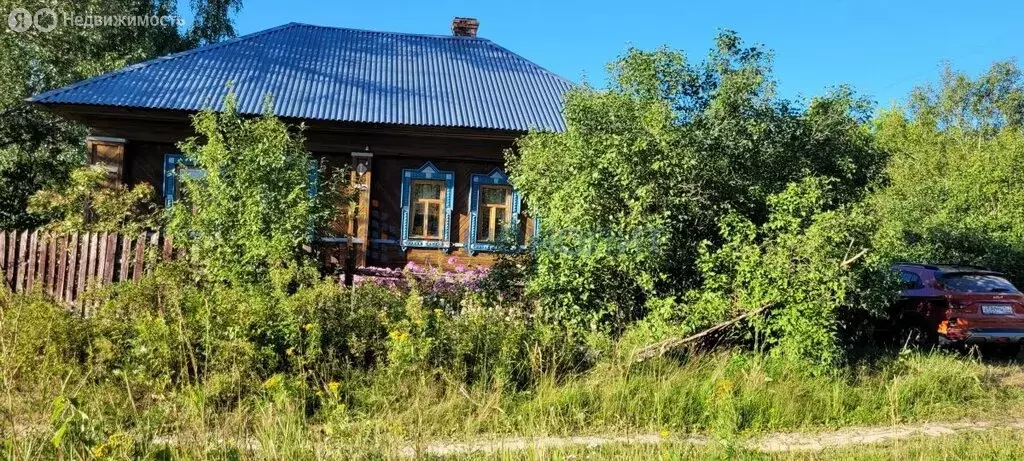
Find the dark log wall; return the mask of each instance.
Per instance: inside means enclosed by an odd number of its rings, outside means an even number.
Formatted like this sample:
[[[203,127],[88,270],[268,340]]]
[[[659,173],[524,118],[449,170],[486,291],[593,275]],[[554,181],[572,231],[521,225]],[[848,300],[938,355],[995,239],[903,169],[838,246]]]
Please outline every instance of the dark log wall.
[[[148,183],[153,186],[158,197],[163,198],[163,174],[164,154],[179,152],[173,143],[142,142],[129,140],[125,147],[124,181],[128,185],[133,185],[141,183]]]
[[[426,265],[449,267],[448,261],[453,255],[459,265],[490,265],[494,256],[483,252],[471,256],[460,247],[468,241],[468,196],[471,174],[485,174],[504,164],[504,151],[514,146],[515,133],[469,130],[376,126],[363,126],[309,121],[305,134],[307,148],[318,157],[326,157],[330,166],[346,166],[351,164],[351,152],[368,152],[373,153],[370,198],[368,265],[401,266],[410,261]],[[183,113],[132,111],[98,108],[63,107],[57,112],[88,125],[92,135],[126,138],[123,172],[125,184],[151,183],[159,197],[163,196],[163,160],[166,153],[177,152],[176,143],[194,135],[188,123],[188,115]],[[452,220],[452,242],[457,246],[449,253],[438,250],[412,249],[403,252],[398,244],[401,224],[400,206],[401,169],[418,168],[426,161],[432,161],[439,169],[456,172],[456,190]],[[533,221],[523,217],[521,226],[529,239],[533,232]],[[334,228],[341,230],[346,225],[338,224]]]

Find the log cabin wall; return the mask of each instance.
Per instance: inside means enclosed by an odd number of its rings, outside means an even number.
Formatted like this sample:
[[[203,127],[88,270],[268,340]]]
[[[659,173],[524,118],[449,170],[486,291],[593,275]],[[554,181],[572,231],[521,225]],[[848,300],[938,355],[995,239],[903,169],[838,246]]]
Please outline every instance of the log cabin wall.
[[[497,161],[442,160],[402,156],[379,156],[375,153],[374,164],[374,179],[371,192],[370,243],[367,264],[375,266],[400,267],[411,261],[418,264],[451,269],[453,265],[448,263],[449,258],[455,256],[455,265],[490,265],[494,259],[494,254],[482,252],[472,255],[463,247],[469,241],[469,228],[470,224],[469,205],[470,180],[472,174],[486,174],[497,168],[504,168],[503,162]],[[455,190],[453,211],[451,217],[451,239],[454,248],[450,251],[420,248],[410,248],[403,252],[399,244],[401,229],[401,202],[400,191],[403,169],[419,169],[427,161],[431,161],[439,170],[455,172]],[[529,239],[533,232],[533,221],[520,216],[520,233]]]
[[[504,166],[504,150],[514,147],[514,139],[523,133],[498,132],[485,130],[371,126],[306,121],[306,148],[318,158],[325,158],[329,166],[351,165],[353,152],[372,152],[371,174],[366,251],[366,264],[373,266],[402,267],[408,262],[450,269],[449,258],[454,256],[459,264],[468,266],[493,264],[494,254],[483,252],[471,255],[464,249],[469,233],[469,205],[470,175],[487,173]],[[188,114],[162,111],[122,111],[115,109],[64,108],[63,113],[89,126],[91,136],[117,137],[126,139],[122,169],[125,184],[131,185],[145,182],[151,184],[159,196],[163,195],[163,155],[178,151],[176,143],[196,134],[189,125]],[[420,168],[428,160],[440,169],[455,172],[455,192],[451,226],[453,248],[449,251],[434,249],[413,248],[403,251],[399,245],[401,220],[400,192],[403,168]],[[534,233],[533,220],[520,216],[521,234],[528,239]],[[340,231],[352,228],[343,223],[337,223],[331,227]],[[296,125],[301,121],[285,120]]]

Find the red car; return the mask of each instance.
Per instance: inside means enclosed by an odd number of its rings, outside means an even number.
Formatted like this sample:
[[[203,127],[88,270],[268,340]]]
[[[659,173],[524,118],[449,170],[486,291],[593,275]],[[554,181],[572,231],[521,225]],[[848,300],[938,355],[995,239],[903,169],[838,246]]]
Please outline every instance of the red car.
[[[900,298],[892,312],[901,343],[919,346],[935,345],[992,344],[1005,346],[1013,352],[1019,352],[1024,336],[1024,295],[1000,273],[976,266],[899,263],[892,266],[901,278]]]

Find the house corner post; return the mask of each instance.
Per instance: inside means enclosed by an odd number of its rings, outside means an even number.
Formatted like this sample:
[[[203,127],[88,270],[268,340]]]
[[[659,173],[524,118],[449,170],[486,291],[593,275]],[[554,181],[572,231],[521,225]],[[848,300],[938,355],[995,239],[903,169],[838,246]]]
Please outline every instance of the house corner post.
[[[352,152],[352,183],[357,193],[355,213],[352,220],[354,225],[352,236],[355,240],[354,249],[354,264],[357,268],[367,266],[367,254],[370,242],[369,228],[371,208],[371,201],[370,197],[372,182],[372,162],[373,154],[369,152]]]
[[[118,187],[123,183],[124,175],[124,164],[126,140],[122,138],[118,138],[98,136],[88,136],[86,139],[86,146],[88,163],[92,165],[97,164],[103,165],[107,174],[107,180],[105,185],[109,187]]]

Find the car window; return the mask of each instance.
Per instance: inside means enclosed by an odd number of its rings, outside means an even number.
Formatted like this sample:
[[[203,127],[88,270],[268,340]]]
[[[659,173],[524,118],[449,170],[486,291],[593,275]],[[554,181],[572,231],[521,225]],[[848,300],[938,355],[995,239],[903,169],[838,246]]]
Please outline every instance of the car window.
[[[921,287],[921,280],[919,275],[915,273],[907,271],[900,271],[900,277],[901,281],[900,283],[901,289],[915,289]]]
[[[988,274],[949,274],[941,277],[941,283],[949,290],[968,293],[1019,293],[1012,283],[1000,276]]]

